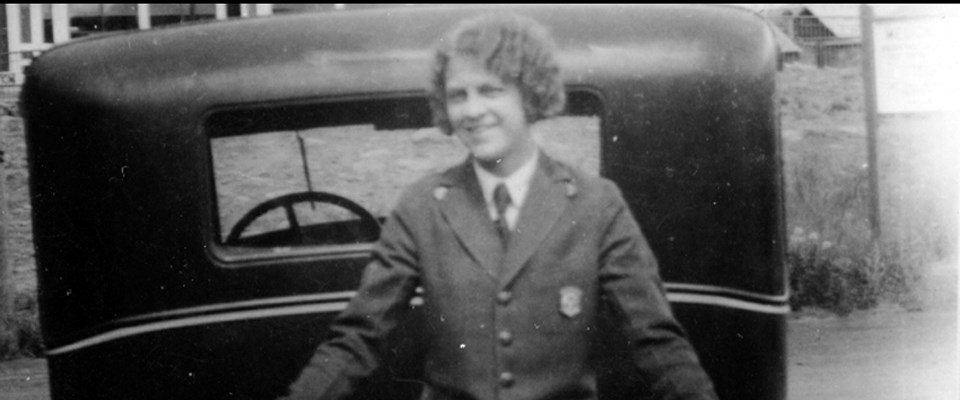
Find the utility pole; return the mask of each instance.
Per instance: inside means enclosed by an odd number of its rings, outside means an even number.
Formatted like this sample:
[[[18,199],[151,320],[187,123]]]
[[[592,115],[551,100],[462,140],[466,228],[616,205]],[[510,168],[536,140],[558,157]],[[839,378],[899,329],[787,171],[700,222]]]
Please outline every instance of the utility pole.
[[[878,115],[876,80],[876,63],[874,49],[874,39],[873,26],[874,20],[873,7],[864,4],[860,6],[863,59],[863,74],[865,93],[867,140],[869,190],[869,215],[871,230],[871,239],[875,243],[881,239],[881,233],[879,197],[879,179],[877,145]]]

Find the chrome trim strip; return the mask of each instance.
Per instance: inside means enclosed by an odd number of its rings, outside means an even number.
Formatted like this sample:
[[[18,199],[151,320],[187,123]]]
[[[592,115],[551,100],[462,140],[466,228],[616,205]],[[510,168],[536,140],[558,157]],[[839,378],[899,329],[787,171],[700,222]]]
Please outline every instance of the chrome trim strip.
[[[46,351],[47,356],[53,356],[120,339],[150,332],[232,321],[267,318],[283,316],[319,313],[340,312],[346,308],[348,302],[336,302],[332,303],[314,304],[279,308],[261,309],[193,317],[148,323],[142,325],[120,328],[79,341],[71,344]]]
[[[356,293],[356,291],[342,291],[340,292],[334,292],[317,294],[260,299],[186,308],[140,315],[114,320],[109,323],[120,323],[137,321],[141,320],[207,312],[245,308],[250,308],[256,306],[276,305],[298,303],[312,303],[320,301],[327,301],[340,300],[345,302],[350,300]]]
[[[158,331],[216,323],[304,314],[340,312],[346,308],[349,300],[355,295],[355,291],[338,292],[253,300],[186,308],[135,316],[112,321],[108,324],[126,323],[166,317],[181,317],[173,319],[157,321],[113,329],[70,344],[45,351],[47,356],[53,356],[128,337]],[[722,307],[769,314],[787,314],[791,311],[788,303],[789,294],[778,296],[769,296],[716,286],[666,283],[668,301],[676,303],[699,304]],[[741,296],[779,304],[763,304],[723,296],[724,294]],[[422,306],[422,299],[418,296],[411,301],[412,306]],[[670,290],[700,291],[704,293],[675,293]],[[217,311],[226,311],[207,315],[188,315]],[[270,306],[265,308],[242,310],[244,308],[252,308],[258,306]],[[298,303],[314,303],[320,301],[324,303],[294,305]]]
[[[789,304],[775,305],[760,304],[738,299],[700,294],[678,293],[668,293],[667,297],[670,302],[675,303],[700,304],[723,307],[768,314],[780,314],[784,315],[789,314],[790,310]]]
[[[756,293],[742,290],[719,286],[694,284],[676,283],[667,282],[664,285],[667,290],[680,290],[702,292],[718,294],[727,294],[736,296],[752,298],[763,301],[772,302],[788,302],[790,295],[789,291],[779,295],[769,295]]]

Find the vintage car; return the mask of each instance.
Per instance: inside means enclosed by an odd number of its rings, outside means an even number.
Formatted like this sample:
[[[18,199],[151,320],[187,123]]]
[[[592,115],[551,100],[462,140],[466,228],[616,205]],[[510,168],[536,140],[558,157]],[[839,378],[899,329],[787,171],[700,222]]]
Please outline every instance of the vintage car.
[[[784,261],[784,221],[779,123],[775,86],[778,61],[775,39],[764,19],[746,10],[725,6],[462,5],[401,7],[290,15],[200,24],[78,40],[49,50],[31,64],[23,87],[43,337],[53,399],[271,399],[284,392],[327,333],[326,325],[351,299],[380,228],[403,187],[427,173],[462,161],[466,150],[433,127],[426,96],[432,45],[459,19],[493,10],[529,15],[549,27],[558,41],[569,101],[565,114],[535,126],[548,154],[617,182],[658,258],[670,301],[723,399],[783,399],[785,395],[785,318],[789,311]],[[386,399],[415,398],[419,393],[420,299],[413,299],[412,311],[386,349],[387,364],[354,398]],[[603,396],[612,400],[645,393],[624,362],[610,362],[602,382]],[[611,335],[608,343],[626,346],[625,339]]]

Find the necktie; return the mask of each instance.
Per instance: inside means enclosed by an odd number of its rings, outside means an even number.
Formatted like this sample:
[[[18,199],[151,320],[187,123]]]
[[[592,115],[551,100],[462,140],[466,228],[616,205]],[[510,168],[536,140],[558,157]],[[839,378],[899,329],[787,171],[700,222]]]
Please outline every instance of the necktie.
[[[509,193],[506,187],[502,182],[495,187],[493,195],[494,202],[497,214],[496,226],[505,250],[510,236],[510,231],[505,212],[508,205],[510,205],[511,201]]]

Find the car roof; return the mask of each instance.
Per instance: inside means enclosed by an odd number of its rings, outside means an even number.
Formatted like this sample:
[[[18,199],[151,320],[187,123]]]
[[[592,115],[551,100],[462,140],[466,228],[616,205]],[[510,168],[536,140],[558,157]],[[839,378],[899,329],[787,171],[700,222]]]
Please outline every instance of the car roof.
[[[485,12],[512,12],[531,16],[551,29],[561,49],[560,59],[567,83],[616,87],[619,81],[660,74],[721,73],[750,74],[766,66],[775,55],[756,52],[756,42],[773,40],[759,16],[742,8],[719,6],[581,5],[461,6],[405,7],[297,14],[217,22],[93,38],[56,47],[36,59],[26,75],[44,77],[38,84],[47,89],[96,102],[125,103],[188,101],[196,108],[225,103],[400,92],[422,92],[427,88],[431,50],[439,36],[463,18]]]

